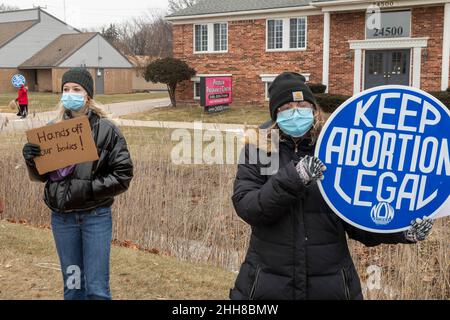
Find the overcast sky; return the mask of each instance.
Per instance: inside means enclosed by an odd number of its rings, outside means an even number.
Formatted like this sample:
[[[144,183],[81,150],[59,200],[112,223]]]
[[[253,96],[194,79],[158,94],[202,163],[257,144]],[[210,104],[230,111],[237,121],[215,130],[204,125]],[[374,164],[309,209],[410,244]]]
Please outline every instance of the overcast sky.
[[[0,0],[0,3],[13,6],[17,6],[23,9],[33,8],[33,6],[40,6],[53,15],[64,21],[64,1],[66,8],[66,22],[71,25],[77,28],[93,28],[114,22],[119,23],[130,18],[141,15],[149,10],[167,10],[168,0],[123,0],[121,1],[115,0],[40,0]]]

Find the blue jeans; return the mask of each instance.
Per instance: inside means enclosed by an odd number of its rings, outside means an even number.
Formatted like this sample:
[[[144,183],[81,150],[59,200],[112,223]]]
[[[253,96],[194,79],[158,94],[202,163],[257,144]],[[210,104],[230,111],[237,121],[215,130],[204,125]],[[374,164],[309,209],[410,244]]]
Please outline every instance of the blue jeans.
[[[53,212],[51,222],[53,234],[60,261],[64,284],[64,300],[110,300],[111,296],[109,283],[110,261],[110,254],[112,235],[112,216],[110,207],[104,207],[81,213],[72,213],[64,214]]]

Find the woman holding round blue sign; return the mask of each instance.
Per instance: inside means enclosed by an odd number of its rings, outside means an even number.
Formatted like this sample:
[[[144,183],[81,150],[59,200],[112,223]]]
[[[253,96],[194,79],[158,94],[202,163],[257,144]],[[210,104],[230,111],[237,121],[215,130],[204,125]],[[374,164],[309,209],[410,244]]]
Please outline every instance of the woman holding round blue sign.
[[[252,234],[246,258],[242,265],[234,287],[230,292],[230,298],[234,300],[249,300],[363,299],[360,281],[349,251],[346,236],[361,242],[367,246],[375,246],[381,244],[415,243],[424,240],[431,230],[432,222],[427,219],[415,221],[409,231],[390,234],[379,234],[361,230],[345,222],[334,213],[323,198],[316,183],[318,179],[322,179],[326,167],[319,159],[313,156],[315,145],[323,123],[322,112],[309,88],[305,83],[304,77],[296,73],[287,72],[278,76],[269,88],[270,101],[269,105],[272,122],[272,129],[280,129],[279,160],[279,170],[271,176],[262,175],[263,164],[259,161],[255,164],[250,164],[250,153],[259,154],[259,148],[252,144],[247,144],[245,148],[245,164],[239,165],[234,187],[233,202],[237,214],[252,227]]]
[[[89,119],[92,135],[98,151],[99,160],[70,166],[44,175],[39,174],[34,159],[42,153],[39,145],[28,143],[23,147],[23,154],[31,180],[45,183],[44,201],[52,212],[51,221],[53,235],[60,260],[64,286],[64,300],[111,300],[109,279],[110,271],[110,254],[112,235],[112,205],[115,197],[128,189],[133,176],[133,165],[125,138],[116,125],[107,118],[107,113],[94,101],[94,81],[88,70],[83,68],[73,68],[64,74],[62,80],[62,95],[59,107],[59,115],[55,122],[59,122],[85,116]]]

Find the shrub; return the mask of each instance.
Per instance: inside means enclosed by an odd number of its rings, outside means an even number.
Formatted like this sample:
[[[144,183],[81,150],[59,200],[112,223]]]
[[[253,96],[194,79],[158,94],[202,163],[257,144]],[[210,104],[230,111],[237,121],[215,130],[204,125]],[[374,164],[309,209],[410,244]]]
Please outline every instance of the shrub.
[[[448,91],[436,92],[431,92],[430,94],[432,95],[442,102],[446,107],[450,109],[450,91],[446,90]]]
[[[351,97],[348,96],[331,94],[315,94],[315,95],[317,102],[325,112],[330,113],[334,112],[337,108],[347,100]]]
[[[171,102],[173,107],[176,107],[176,89],[178,84],[183,81],[191,79],[196,73],[196,72],[193,68],[189,67],[187,63],[181,60],[168,57],[170,58],[159,59],[152,62],[147,66],[144,75],[145,81],[150,81],[154,83],[163,83],[167,85]]]
[[[312,84],[308,84],[308,86],[314,94],[321,94],[325,93],[327,86],[323,84],[319,83],[310,83]]]

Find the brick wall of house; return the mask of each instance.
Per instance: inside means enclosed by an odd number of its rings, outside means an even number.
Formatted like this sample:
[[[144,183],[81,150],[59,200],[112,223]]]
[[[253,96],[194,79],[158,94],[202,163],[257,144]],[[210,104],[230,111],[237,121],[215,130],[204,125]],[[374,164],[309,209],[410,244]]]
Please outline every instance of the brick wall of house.
[[[266,19],[229,22],[229,51],[225,54],[193,54],[193,25],[173,25],[174,51],[174,56],[183,60],[196,69],[198,74],[233,74],[234,95],[236,104],[265,104],[265,89],[260,74],[276,74],[287,70],[312,74],[309,82],[322,82],[323,38],[323,15],[318,15],[308,16],[308,38],[306,51],[284,52],[266,52]],[[331,13],[329,93],[353,95],[354,61],[354,50],[350,50],[348,40],[365,40],[365,12]],[[427,91],[439,91],[442,61],[444,6],[439,6],[430,7],[412,8],[412,37],[429,37],[427,51],[427,56],[423,55],[421,83],[423,89]],[[186,81],[179,88],[177,98],[182,102],[193,102],[193,85],[192,81]],[[362,61],[362,72],[364,72],[364,61]]]
[[[348,41],[351,40],[363,40],[365,37],[365,12],[352,12],[350,13],[341,13],[331,14],[330,35],[330,56],[329,79],[329,92],[338,94],[349,95],[353,95],[354,61],[354,50],[351,50]]]
[[[193,54],[193,25],[173,25],[174,51],[174,57],[184,60],[200,74],[233,74],[234,104],[248,105],[257,104],[265,104],[265,87],[260,76],[262,74],[276,74],[287,71],[310,73],[310,82],[321,82],[322,74],[322,53],[323,15],[316,15],[307,17],[307,49],[303,51],[266,52],[266,19],[229,22],[229,43],[228,54]],[[185,81],[179,88],[177,98],[182,102],[193,102],[193,82]]]
[[[412,8],[412,37],[429,37],[427,51],[426,49],[427,55],[422,52],[421,81],[421,89],[428,91],[440,91],[441,84],[442,64],[443,29],[444,15],[444,6],[438,6],[434,7],[430,7]]]

